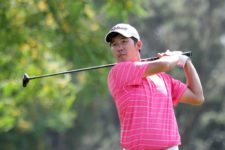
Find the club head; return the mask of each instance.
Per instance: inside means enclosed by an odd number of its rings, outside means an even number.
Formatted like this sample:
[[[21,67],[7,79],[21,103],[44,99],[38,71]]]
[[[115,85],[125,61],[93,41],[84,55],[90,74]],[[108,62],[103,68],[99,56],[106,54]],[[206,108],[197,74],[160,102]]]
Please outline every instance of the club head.
[[[22,83],[23,87],[26,87],[30,79],[28,75],[29,74],[24,74]]]

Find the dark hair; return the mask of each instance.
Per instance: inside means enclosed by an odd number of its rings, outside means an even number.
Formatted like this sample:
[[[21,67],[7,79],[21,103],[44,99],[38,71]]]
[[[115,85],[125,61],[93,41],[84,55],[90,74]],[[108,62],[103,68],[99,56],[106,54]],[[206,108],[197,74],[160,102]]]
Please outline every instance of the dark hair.
[[[131,38],[134,42],[135,45],[138,41],[136,38],[132,37]],[[139,54],[141,50],[139,48]]]
[[[120,34],[116,32],[112,32],[111,34],[110,32],[109,41],[110,46],[111,45],[112,39]]]
[[[132,37],[131,38],[134,42],[135,45],[138,41],[136,38]]]

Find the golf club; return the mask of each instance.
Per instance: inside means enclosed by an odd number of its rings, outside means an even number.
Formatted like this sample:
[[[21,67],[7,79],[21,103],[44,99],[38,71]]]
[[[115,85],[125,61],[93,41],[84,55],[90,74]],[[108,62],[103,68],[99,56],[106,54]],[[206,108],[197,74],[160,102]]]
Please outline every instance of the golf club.
[[[29,77],[28,74],[25,73],[23,77],[22,83],[23,87],[26,87],[30,80],[41,78],[52,76],[60,75],[63,74],[74,73],[78,72],[91,70],[96,69],[104,68],[109,67],[111,67],[117,64],[115,63],[111,64],[109,64],[97,66],[90,67],[77,69],[73,70],[60,72],[51,74],[47,74],[38,76],[35,76]],[[156,60],[159,58],[157,57],[150,57],[152,58],[147,58],[140,60],[143,61],[151,61]],[[192,52],[190,51],[186,51],[188,52],[183,52],[182,55],[185,55],[190,57],[192,56]]]

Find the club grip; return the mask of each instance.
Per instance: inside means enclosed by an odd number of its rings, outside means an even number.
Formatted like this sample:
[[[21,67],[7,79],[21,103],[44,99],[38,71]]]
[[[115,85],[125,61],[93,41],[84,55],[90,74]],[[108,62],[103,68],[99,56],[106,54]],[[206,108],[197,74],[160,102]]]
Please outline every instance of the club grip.
[[[159,57],[150,57],[152,58],[147,58],[140,60],[143,61],[153,61],[159,59]],[[192,52],[190,51],[185,51],[187,52],[183,52],[182,55],[187,55],[185,56],[191,57],[192,56]]]

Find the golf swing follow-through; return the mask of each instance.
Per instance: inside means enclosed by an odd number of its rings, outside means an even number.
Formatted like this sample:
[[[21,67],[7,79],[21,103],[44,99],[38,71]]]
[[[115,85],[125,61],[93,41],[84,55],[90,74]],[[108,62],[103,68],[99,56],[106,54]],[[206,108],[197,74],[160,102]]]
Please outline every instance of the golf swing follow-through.
[[[108,77],[108,87],[116,107],[118,113],[120,124],[120,145],[122,150],[178,150],[181,142],[178,126],[174,110],[174,106],[178,105],[178,103],[184,103],[194,105],[201,105],[204,101],[204,96],[199,76],[190,58],[186,55],[182,55],[182,51],[172,51],[168,50],[157,55],[158,59],[154,61],[141,62],[140,52],[142,47],[142,41],[137,30],[132,25],[121,23],[112,27],[110,31],[106,34],[105,41],[109,44],[113,57],[116,59],[117,63],[110,71]],[[172,77],[172,75],[167,73],[177,67],[182,68],[186,79],[186,83]]]
[[[26,87],[30,80],[42,78],[53,76],[62,75],[62,74],[75,73],[83,71],[85,71],[97,69],[111,67],[115,65],[116,63],[112,64],[109,64],[97,66],[90,67],[77,69],[73,70],[60,72],[51,74],[47,74],[38,76],[34,76],[28,77],[30,76],[26,73],[24,74],[22,82],[22,86],[25,87]],[[150,58],[142,59],[142,61],[152,61],[158,59],[158,57],[154,57]],[[183,52],[182,54],[190,57],[192,56],[192,52],[190,51],[186,51],[188,52]]]
[[[108,87],[116,107],[118,113],[120,124],[120,145],[122,150],[178,150],[181,142],[178,126],[174,110],[174,106],[178,105],[178,103],[184,103],[194,105],[201,105],[204,101],[203,91],[200,79],[196,70],[190,58],[192,54],[191,51],[184,52],[180,51],[172,51],[168,50],[162,53],[158,53],[157,57],[142,59],[140,53],[142,46],[142,42],[138,32],[133,26],[123,23],[114,25],[106,35],[105,40],[109,45],[113,56],[116,60],[116,63],[84,68],[56,73],[30,77],[26,74],[24,75],[22,83],[25,88],[29,81],[35,79],[64,74],[103,68],[108,67],[112,67],[108,75]],[[186,80],[186,84],[165,72],[173,70],[177,66],[183,69]]]

